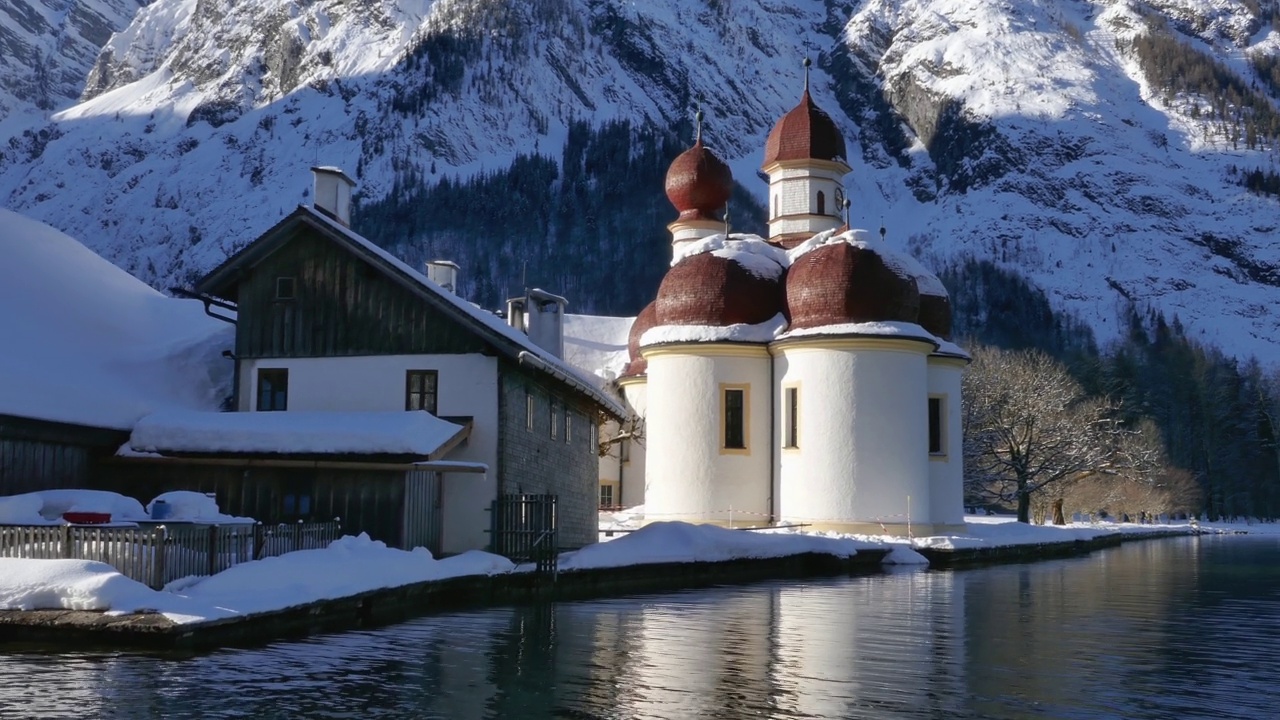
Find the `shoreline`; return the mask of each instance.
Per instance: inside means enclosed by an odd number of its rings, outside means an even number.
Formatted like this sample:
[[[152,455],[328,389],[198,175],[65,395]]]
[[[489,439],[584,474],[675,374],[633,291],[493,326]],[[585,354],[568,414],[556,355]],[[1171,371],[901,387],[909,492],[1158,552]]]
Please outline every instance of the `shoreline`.
[[[305,603],[282,609],[192,623],[177,623],[154,611],[112,616],[103,611],[54,609],[36,610],[0,610],[0,644],[58,648],[187,652],[205,651],[223,647],[258,646],[279,640],[297,639],[311,635],[387,625],[435,613],[538,602],[578,600],[675,591],[776,580],[872,575],[881,572],[893,545],[864,549],[847,558],[815,551],[763,559],[655,563],[563,571],[553,579],[536,573],[520,571],[490,575],[471,575],[415,583]],[[1088,539],[957,548],[912,547],[928,561],[928,569],[944,571],[1076,557],[1129,542],[1217,534],[1213,530],[1190,527],[1161,530],[1112,532]]]
[[[104,611],[56,610],[0,610],[0,642],[91,649],[171,651],[200,651],[225,647],[259,645],[282,639],[295,639],[319,633],[386,625],[434,613],[533,602],[580,600],[598,597],[665,592],[768,580],[867,575],[880,572],[889,548],[861,550],[851,558],[812,552],[774,558],[700,562],[659,563],[561,572],[555,580],[530,572],[464,576],[368,591],[354,595],[302,604],[279,610],[188,624],[178,624],[155,612],[108,616]]]

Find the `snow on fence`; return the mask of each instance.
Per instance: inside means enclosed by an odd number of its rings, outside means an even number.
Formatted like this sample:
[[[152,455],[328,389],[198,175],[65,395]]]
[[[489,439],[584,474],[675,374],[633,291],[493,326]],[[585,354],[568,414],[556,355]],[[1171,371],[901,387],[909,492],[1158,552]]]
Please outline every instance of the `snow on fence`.
[[[0,526],[0,557],[35,559],[78,559],[99,561],[112,565],[124,575],[158,589],[179,578],[212,575],[238,564],[266,557],[278,556],[296,550],[324,548],[341,536],[340,522],[336,521],[276,525],[159,525],[152,527],[20,526]]]

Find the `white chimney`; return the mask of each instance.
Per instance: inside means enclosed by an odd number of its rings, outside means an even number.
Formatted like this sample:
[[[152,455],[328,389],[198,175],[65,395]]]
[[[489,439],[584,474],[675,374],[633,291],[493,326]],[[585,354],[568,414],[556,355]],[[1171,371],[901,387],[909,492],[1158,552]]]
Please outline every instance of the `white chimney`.
[[[427,277],[449,292],[456,294],[456,286],[459,267],[456,263],[445,260],[432,260],[425,263]]]
[[[535,344],[560,358],[564,357],[564,315],[568,302],[565,298],[537,289],[528,290],[528,301],[525,309],[527,334]]]
[[[314,178],[313,200],[315,208],[346,226],[350,226],[350,210],[351,192],[356,183],[339,168],[330,166],[311,168]]]

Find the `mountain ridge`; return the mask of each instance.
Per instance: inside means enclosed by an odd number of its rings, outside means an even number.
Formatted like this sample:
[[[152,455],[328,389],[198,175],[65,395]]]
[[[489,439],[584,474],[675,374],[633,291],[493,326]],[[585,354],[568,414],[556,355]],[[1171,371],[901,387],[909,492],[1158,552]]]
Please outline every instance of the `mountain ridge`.
[[[673,217],[658,185],[664,165],[691,139],[690,114],[699,104],[707,111],[706,139],[728,161],[741,188],[730,212],[737,228],[760,226],[765,185],[756,175],[767,130],[800,96],[803,55],[817,58],[812,92],[846,134],[855,171],[847,180],[854,226],[880,227],[934,265],[972,256],[1017,270],[1043,288],[1057,309],[1081,315],[1103,342],[1123,332],[1124,307],[1130,302],[1174,317],[1201,339],[1241,356],[1273,357],[1280,338],[1280,252],[1276,198],[1246,192],[1230,171],[1272,167],[1277,129],[1260,125],[1278,104],[1250,57],[1277,57],[1276,4],[1223,0],[1094,1],[826,0],[658,0],[640,5],[597,0],[313,0],[235,4],[217,0],[156,0],[106,43],[85,75],[84,99],[13,134],[0,159],[0,196],[7,207],[56,225],[155,286],[182,283],[208,269],[308,197],[309,164],[338,164],[359,177],[362,208],[385,220],[365,233],[406,256],[453,255],[467,260],[463,289],[490,306],[523,281],[570,283],[577,308],[633,313],[668,261],[664,225]],[[1218,114],[1216,98],[1154,84],[1138,43],[1159,34],[1262,89]],[[481,212],[502,220],[477,229],[411,207],[439,197],[445,179],[450,188],[490,187]],[[638,286],[622,303],[607,301],[620,273]],[[456,214],[467,215],[465,195],[451,190]]]

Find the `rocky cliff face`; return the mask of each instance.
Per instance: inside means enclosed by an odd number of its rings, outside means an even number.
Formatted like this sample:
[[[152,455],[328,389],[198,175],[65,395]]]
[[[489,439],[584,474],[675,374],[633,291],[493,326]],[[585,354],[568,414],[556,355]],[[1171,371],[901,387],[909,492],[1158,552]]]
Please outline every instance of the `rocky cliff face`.
[[[144,0],[0,0],[0,131],[22,130],[14,123],[5,121],[60,109],[75,101],[81,94],[86,73],[92,65],[99,51],[114,33],[126,27]]]
[[[152,283],[173,285],[203,272],[307,198],[310,164],[340,164],[360,179],[360,230],[415,261],[430,254],[466,259],[464,290],[489,304],[523,281],[572,291],[576,308],[634,312],[666,264],[665,225],[672,217],[660,187],[665,164],[688,140],[695,105],[708,112],[707,139],[730,163],[740,188],[731,213],[738,227],[759,227],[766,186],[756,175],[765,136],[774,120],[795,103],[803,80],[800,57],[817,59],[812,88],[857,149],[849,182],[853,224],[878,228],[934,261],[977,256],[1015,269],[1046,289],[1056,306],[1082,315],[1104,340],[1116,332],[1117,306],[1132,302],[1174,315],[1205,338],[1242,354],[1273,354],[1280,328],[1270,309],[1280,297],[1278,198],[1247,192],[1238,173],[1271,166],[1280,125],[1266,125],[1280,95],[1266,77],[1280,44],[1274,2],[1247,0],[653,0],[639,4],[602,0],[157,0],[80,60],[82,84],[64,83],[61,96],[83,99],[51,119],[26,122],[0,150],[0,197],[7,206],[55,224]],[[1184,78],[1221,71],[1234,80],[1191,87]],[[1193,55],[1169,58],[1169,46]]]

